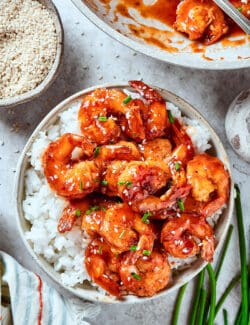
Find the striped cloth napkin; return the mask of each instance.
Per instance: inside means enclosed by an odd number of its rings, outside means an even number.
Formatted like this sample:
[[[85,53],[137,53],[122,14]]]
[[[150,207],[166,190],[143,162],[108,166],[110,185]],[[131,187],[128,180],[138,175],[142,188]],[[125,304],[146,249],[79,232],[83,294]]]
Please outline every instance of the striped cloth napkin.
[[[61,295],[53,288],[43,281],[40,276],[25,269],[10,256],[5,253],[0,251],[0,293],[1,299],[0,324],[5,325],[66,325],[86,325],[100,313],[101,306],[75,298],[66,298]]]

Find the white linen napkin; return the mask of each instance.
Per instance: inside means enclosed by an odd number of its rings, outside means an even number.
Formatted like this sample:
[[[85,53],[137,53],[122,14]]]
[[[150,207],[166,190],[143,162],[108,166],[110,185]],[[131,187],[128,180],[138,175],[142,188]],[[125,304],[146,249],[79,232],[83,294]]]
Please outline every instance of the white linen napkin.
[[[99,313],[101,309],[100,305],[95,304],[75,298],[66,298],[61,295],[53,288],[43,281],[39,275],[29,271],[24,268],[13,258],[0,250],[0,293],[1,299],[0,324],[5,325],[13,324],[16,325],[77,325],[86,325],[90,324],[88,321],[95,318]]]

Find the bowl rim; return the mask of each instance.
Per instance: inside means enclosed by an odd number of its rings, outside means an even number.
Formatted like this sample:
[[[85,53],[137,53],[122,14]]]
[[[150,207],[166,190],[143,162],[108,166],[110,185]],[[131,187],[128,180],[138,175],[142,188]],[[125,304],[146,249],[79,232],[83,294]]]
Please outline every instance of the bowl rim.
[[[250,59],[247,59],[235,61],[209,61],[211,60],[198,61],[194,59],[191,66],[190,62],[181,61],[178,54],[171,53],[157,48],[149,45],[140,43],[124,35],[110,26],[104,21],[88,7],[88,5],[84,3],[84,0],[70,0],[80,12],[90,21],[101,30],[115,40],[135,51],[158,60],[174,65],[191,69],[219,70],[228,70],[241,69],[250,67]]]
[[[17,165],[14,187],[14,195],[16,215],[16,220],[19,233],[26,248],[32,257],[47,275],[54,280],[56,284],[82,299],[86,299],[93,302],[104,303],[119,303],[126,304],[143,302],[162,297],[177,289],[195,277],[208,263],[199,258],[187,269],[179,272],[176,276],[174,285],[164,289],[152,297],[139,297],[130,295],[121,301],[109,296],[103,295],[94,290],[90,290],[77,287],[70,287],[63,284],[60,279],[59,273],[54,270],[51,264],[46,261],[44,257],[35,253],[31,245],[25,237],[24,223],[29,223],[25,220],[22,207],[22,203],[24,195],[24,174],[26,170],[29,157],[27,155],[39,132],[45,130],[57,120],[59,113],[71,107],[74,102],[79,102],[83,96],[98,88],[110,88],[131,89],[127,83],[122,82],[120,83],[107,83],[84,89],[72,95],[61,102],[47,114],[35,129],[26,144],[22,152]],[[154,86],[150,86],[160,92],[166,101],[171,102],[179,108],[184,115],[198,120],[208,128],[211,136],[211,141],[217,152],[216,156],[220,158],[228,170],[231,180],[230,191],[230,195],[227,206],[223,211],[218,221],[215,231],[219,237],[215,247],[215,254],[217,254],[223,242],[233,214],[234,200],[234,190],[230,165],[228,156],[221,141],[211,126],[197,110],[187,102],[178,96],[167,90]],[[221,222],[224,225],[222,230],[220,226]]]
[[[63,59],[64,48],[63,43],[64,45],[64,31],[63,26],[60,15],[55,5],[52,0],[38,0],[41,4],[45,6],[49,11],[53,20],[55,27],[57,39],[57,44],[56,53],[54,61],[49,70],[47,74],[40,84],[33,89],[19,95],[12,97],[8,97],[0,100],[0,108],[11,108],[16,106],[30,101],[43,94],[50,86],[54,82],[57,77],[59,73],[61,64]]]

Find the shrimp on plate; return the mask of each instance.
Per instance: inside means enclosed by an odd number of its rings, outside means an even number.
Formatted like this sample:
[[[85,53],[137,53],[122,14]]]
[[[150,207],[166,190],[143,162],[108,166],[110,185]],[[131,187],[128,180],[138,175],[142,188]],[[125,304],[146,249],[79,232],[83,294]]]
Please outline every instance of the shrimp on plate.
[[[155,138],[155,139],[148,141],[145,142],[139,145],[139,149],[145,160],[162,161],[170,156],[171,156],[172,150],[172,146],[171,142],[167,139],[161,138]]]
[[[222,162],[217,158],[204,153],[195,156],[192,160],[188,162],[187,167],[187,180],[192,188],[191,193],[193,198],[197,201],[202,203],[201,214],[205,216],[210,216],[218,210],[227,202],[229,195],[230,177],[228,172],[225,168]]]
[[[99,233],[110,246],[112,251],[117,253],[121,253],[130,250],[132,246],[135,252],[136,250],[137,255],[142,255],[143,251],[151,252],[153,247],[154,241],[156,237],[155,230],[151,224],[146,224],[141,220],[141,216],[133,211],[126,203],[121,203],[115,205],[111,207],[106,211],[102,220]]]
[[[207,223],[205,219],[199,216],[187,214],[183,214],[179,217],[175,217],[168,221],[166,221],[162,228],[161,235],[161,241],[166,251],[173,256],[180,258],[184,258],[198,254],[201,250],[201,256],[205,261],[211,262],[213,258],[214,250],[214,239],[213,230],[211,226]],[[199,238],[200,243],[196,242]]]
[[[170,123],[168,118],[167,111],[166,103],[162,96],[159,93],[159,92],[142,82],[143,81],[130,80],[129,85],[137,91],[143,98],[145,103],[140,102],[140,107],[143,118],[146,136],[145,134],[145,138],[149,140],[163,136],[168,128]]]
[[[72,229],[78,217],[82,216],[88,208],[90,204],[90,200],[87,198],[83,198],[85,199],[77,200],[70,200],[66,207],[65,207],[61,216],[58,222],[58,224],[57,228],[60,233],[63,233]]]
[[[101,238],[94,238],[88,245],[85,251],[85,266],[88,273],[93,281],[99,285],[108,292],[113,295],[119,298],[121,297],[120,277],[118,273],[119,269],[120,259],[117,255],[112,252],[108,244]]]
[[[160,250],[154,249],[150,255],[140,256],[134,263],[134,252],[127,252],[122,258],[119,269],[119,273],[122,282],[126,289],[138,296],[144,297],[148,297],[152,296],[158,292],[166,287],[171,277],[171,270],[167,258],[166,254]]]
[[[142,119],[139,108],[136,101],[132,100],[126,102],[127,95],[122,90],[101,88],[95,90],[85,97],[82,101],[78,116],[82,133],[95,143],[100,144],[106,144],[112,141],[117,141],[123,132],[129,137],[137,141],[142,141],[145,136]]]
[[[93,157],[93,152],[95,147],[87,140],[82,136],[77,135],[75,134],[67,133],[49,144],[42,156],[42,163],[45,176],[50,187],[59,195],[66,198],[71,199],[83,198],[83,197],[97,189],[99,185],[98,179],[100,178],[100,169],[93,160],[85,160],[81,161],[82,158],[72,159],[72,153],[76,148],[80,148],[84,157]]]
[[[222,10],[211,0],[184,0],[180,2],[177,8],[176,17],[176,22],[174,23],[174,27],[177,31],[182,32],[188,34],[189,40],[194,40],[203,39],[204,43],[207,45],[211,44],[215,42],[228,32],[228,25],[226,21],[225,16]]]

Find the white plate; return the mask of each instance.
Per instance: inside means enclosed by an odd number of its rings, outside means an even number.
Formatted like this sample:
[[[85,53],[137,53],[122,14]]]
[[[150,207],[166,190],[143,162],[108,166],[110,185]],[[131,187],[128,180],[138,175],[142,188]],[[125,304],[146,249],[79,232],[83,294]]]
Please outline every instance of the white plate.
[[[34,259],[50,277],[54,279],[58,284],[77,296],[91,301],[95,301],[117,303],[128,303],[141,302],[158,297],[163,296],[178,288],[193,278],[206,264],[201,258],[197,259],[188,269],[180,271],[173,276],[173,280],[168,287],[151,298],[140,298],[132,295],[128,296],[122,301],[120,301],[108,296],[105,297],[94,288],[89,285],[80,285],[74,288],[63,285],[61,281],[60,274],[53,269],[52,265],[47,262],[43,257],[36,254],[33,250],[32,246],[25,237],[25,232],[30,230],[31,224],[24,218],[24,214],[22,206],[25,191],[24,186],[24,179],[25,171],[30,168],[29,157],[27,154],[30,150],[39,133],[48,129],[48,127],[55,123],[60,113],[69,108],[75,103],[79,103],[82,97],[96,88],[101,87],[127,89],[131,90],[126,83],[120,84],[106,84],[86,89],[79,92],[66,99],[54,108],[41,122],[35,130],[28,141],[21,155],[17,169],[15,187],[15,196],[17,212],[17,221],[20,233],[26,247]],[[193,119],[196,119],[209,130],[211,137],[212,153],[221,159],[229,171],[231,175],[228,157],[222,144],[215,132],[200,114],[189,104],[182,99],[166,90],[153,87],[159,91],[166,101],[172,102],[175,105],[180,108],[184,115]],[[221,244],[228,228],[232,214],[234,201],[233,196],[233,185],[231,183],[230,198],[226,208],[223,211],[215,228],[215,240],[216,252],[218,249],[218,245]]]
[[[151,57],[170,63],[182,66],[193,68],[217,70],[236,69],[250,67],[250,37],[245,34],[235,37],[230,37],[227,42],[218,42],[212,45],[206,47],[189,40],[184,36],[168,26],[153,20],[143,20],[143,24],[154,27],[161,32],[155,38],[159,39],[161,34],[167,33],[166,39],[170,39],[164,42],[169,49],[163,50],[156,46],[147,44],[143,39],[135,36],[128,27],[131,23],[135,25],[135,19],[142,23],[142,18],[134,11],[130,14],[136,18],[132,20],[120,16],[116,19],[112,10],[107,11],[104,0],[71,0],[85,16],[106,33],[118,41],[135,50]],[[111,7],[114,8],[118,0],[111,0]],[[200,47],[202,52],[194,52],[193,47]],[[173,49],[178,49],[178,52],[173,52]]]

